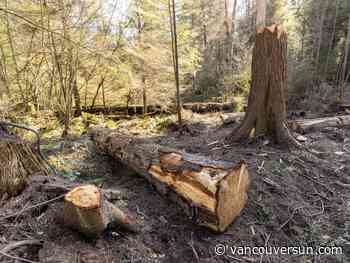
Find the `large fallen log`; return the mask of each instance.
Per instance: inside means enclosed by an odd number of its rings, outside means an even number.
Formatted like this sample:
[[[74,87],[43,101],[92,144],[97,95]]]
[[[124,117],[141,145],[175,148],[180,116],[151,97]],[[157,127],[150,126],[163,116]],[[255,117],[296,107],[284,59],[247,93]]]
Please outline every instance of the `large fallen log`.
[[[186,110],[190,110],[195,113],[208,113],[212,112],[229,111],[234,111],[235,107],[236,107],[236,103],[232,102],[233,103],[216,103],[210,102],[208,103],[189,103],[183,104],[183,108]]]
[[[186,153],[181,151],[146,142],[141,139],[136,139],[116,131],[105,129],[96,129],[92,131],[92,136],[99,150],[110,155],[142,175],[150,181],[160,193],[168,197],[179,204],[188,216],[191,216],[194,221],[199,224],[207,227],[217,232],[224,232],[227,228],[240,213],[247,201],[247,191],[249,183],[249,176],[246,164],[241,161],[237,166],[230,162],[222,161],[214,161],[208,158]]]
[[[292,127],[293,131],[303,134],[314,130],[317,130],[328,127],[341,127],[350,125],[350,115],[346,115],[342,116],[339,116],[323,118],[311,119],[296,120],[290,122],[290,126]]]
[[[87,113],[94,114],[101,114],[99,113],[106,114],[119,114],[122,116],[120,117],[125,116],[142,115],[144,109],[143,105],[130,105],[128,106],[121,105],[117,106],[112,106],[108,107],[100,106],[94,106],[93,108],[89,107],[82,107],[82,111]],[[159,105],[151,105],[147,106],[147,112],[150,113],[160,113],[163,111],[161,106]]]
[[[82,107],[82,111],[87,113],[94,114],[100,114],[100,113],[108,115],[111,114],[117,114],[121,116],[121,117],[126,116],[143,115],[143,111],[144,109],[143,105],[131,105],[129,106],[112,106],[108,107],[100,106],[94,106],[93,108],[89,107]],[[205,103],[186,103],[182,105],[183,109],[191,111],[195,113],[205,113],[225,111],[232,112],[235,108],[237,104],[233,102],[229,103],[222,103],[209,102]],[[147,108],[148,115],[165,114],[172,113],[176,113],[175,107],[170,106],[168,110],[163,107],[159,105],[148,105]]]
[[[5,194],[12,196],[19,194],[25,187],[30,176],[34,175],[36,173],[41,173],[48,176],[51,172],[50,168],[40,152],[40,142],[38,141],[34,148],[30,143],[23,140],[17,136],[9,132],[8,127],[14,127],[35,131],[27,127],[7,122],[0,121],[0,195]]]

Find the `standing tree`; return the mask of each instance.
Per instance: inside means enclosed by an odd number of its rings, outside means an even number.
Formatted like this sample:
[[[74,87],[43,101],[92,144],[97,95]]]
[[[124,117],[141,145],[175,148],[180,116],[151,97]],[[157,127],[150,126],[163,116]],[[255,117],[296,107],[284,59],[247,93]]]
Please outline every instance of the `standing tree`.
[[[253,52],[252,67],[252,85],[248,102],[248,108],[242,125],[231,135],[230,140],[235,141],[247,138],[254,132],[254,136],[270,135],[277,143],[285,143],[289,145],[297,143],[290,133],[286,125],[286,108],[285,93],[287,86],[287,34],[280,26],[276,25],[265,27],[266,5],[266,0],[257,0],[256,4],[257,10],[257,23],[255,45]]]
[[[348,25],[347,38],[345,43],[344,58],[342,69],[342,73],[341,80],[342,82],[341,87],[340,100],[343,101],[344,93],[344,88],[348,80],[347,71],[347,67],[349,54],[350,38],[350,13],[349,16],[349,20]]]
[[[180,93],[179,67],[178,54],[177,32],[176,15],[176,11],[175,0],[169,0],[169,10],[171,31],[172,53],[173,57],[174,69],[176,88],[176,98],[177,108],[178,122],[181,127],[182,125],[182,115],[181,113],[182,109]]]

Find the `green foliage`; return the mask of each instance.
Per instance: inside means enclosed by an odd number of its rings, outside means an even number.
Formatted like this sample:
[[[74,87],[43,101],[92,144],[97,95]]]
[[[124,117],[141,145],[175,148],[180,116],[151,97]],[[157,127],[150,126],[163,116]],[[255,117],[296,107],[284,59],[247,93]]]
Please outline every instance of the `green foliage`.
[[[166,117],[158,116],[160,117],[155,117],[156,127],[158,131],[164,131],[168,129],[172,124],[173,126],[175,122],[174,118],[170,117]]]

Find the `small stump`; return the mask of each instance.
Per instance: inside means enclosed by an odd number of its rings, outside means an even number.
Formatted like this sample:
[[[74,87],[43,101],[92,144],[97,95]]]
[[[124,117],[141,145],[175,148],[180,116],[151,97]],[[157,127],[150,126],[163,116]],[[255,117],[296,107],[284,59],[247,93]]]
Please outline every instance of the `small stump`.
[[[93,185],[88,185],[84,186],[80,186],[73,189],[73,190],[66,194],[64,202],[64,223],[65,225],[77,230],[81,233],[89,237],[93,237],[101,234],[109,226],[114,224],[122,226],[130,230],[135,231],[135,224],[134,219],[127,215],[111,203],[105,199],[103,195],[97,187]]]

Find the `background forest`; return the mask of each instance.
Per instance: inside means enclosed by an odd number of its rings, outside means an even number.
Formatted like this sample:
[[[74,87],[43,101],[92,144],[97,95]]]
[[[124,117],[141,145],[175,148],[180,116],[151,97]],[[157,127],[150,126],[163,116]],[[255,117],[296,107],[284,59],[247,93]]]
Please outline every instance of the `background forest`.
[[[69,124],[72,115],[80,115],[81,109],[99,106],[147,104],[169,106],[175,103],[175,86],[172,39],[171,1],[164,0],[94,1],[64,0],[60,1],[40,0],[12,1],[2,0],[0,4],[0,82],[0,98],[2,113],[14,109],[60,112],[60,116]],[[181,98],[185,102],[224,102],[237,101],[237,110],[242,110],[250,87],[251,55],[254,38],[256,13],[254,0],[184,0],[175,2]],[[350,66],[349,44],[350,40],[350,3],[346,0],[325,1],[309,0],[268,0],[267,25],[275,22],[283,25],[289,35],[289,107],[320,112],[328,111],[335,104],[343,101],[347,91],[345,83],[349,80]]]

